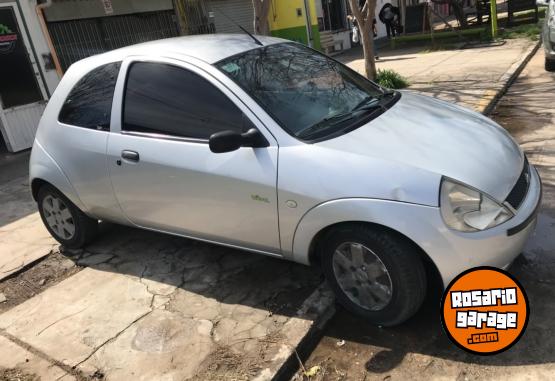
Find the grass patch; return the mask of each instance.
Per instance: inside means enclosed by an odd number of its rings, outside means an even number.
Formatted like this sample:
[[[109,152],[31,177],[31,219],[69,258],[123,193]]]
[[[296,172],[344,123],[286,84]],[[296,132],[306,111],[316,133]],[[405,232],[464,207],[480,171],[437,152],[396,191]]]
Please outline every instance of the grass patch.
[[[381,86],[386,88],[395,89],[400,89],[408,87],[409,83],[407,79],[396,72],[392,70],[388,69],[378,69],[376,78],[376,82]]]
[[[512,27],[506,28],[500,32],[500,36],[506,39],[527,38],[533,41],[538,41],[540,37],[542,26],[543,20],[541,20],[536,24],[525,24]]]
[[[458,48],[457,43],[466,42],[486,42],[491,41],[491,28],[488,22],[483,24],[471,26],[466,29],[460,29],[456,32],[448,29],[434,32],[432,45],[425,48],[423,52],[429,52],[441,50],[449,50]],[[530,23],[529,19],[534,16],[534,10],[516,12],[513,23],[523,23],[519,25],[506,26],[508,20],[506,16],[498,18],[498,23],[500,27],[499,36],[506,39],[527,38],[533,41],[538,41],[541,33],[542,23],[545,16],[545,8],[539,8],[539,23]],[[424,32],[399,36],[391,39],[389,45],[393,48],[409,45],[429,45],[432,41],[430,32]]]
[[[485,33],[485,28],[482,26],[479,27],[471,28],[462,30],[455,32],[451,30],[445,31],[435,31],[433,35],[434,40],[458,40],[461,35],[465,40],[481,40]],[[431,35],[429,31],[425,33],[413,34],[404,35],[393,38],[391,41],[392,44],[397,44],[419,42],[429,42],[431,39]]]

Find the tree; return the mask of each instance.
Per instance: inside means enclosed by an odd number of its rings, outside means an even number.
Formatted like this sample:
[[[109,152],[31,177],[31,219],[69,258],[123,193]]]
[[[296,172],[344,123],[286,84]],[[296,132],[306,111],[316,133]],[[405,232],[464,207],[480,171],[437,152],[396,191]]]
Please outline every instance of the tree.
[[[254,33],[260,35],[269,35],[269,28],[268,15],[270,7],[271,0],[252,0],[253,4],[254,12]]]
[[[349,0],[350,5],[353,15],[357,22],[360,34],[360,36],[363,48],[366,77],[372,80],[376,79],[376,69],[374,53],[373,23],[374,19],[376,4],[376,0],[365,0],[361,1],[357,0]]]

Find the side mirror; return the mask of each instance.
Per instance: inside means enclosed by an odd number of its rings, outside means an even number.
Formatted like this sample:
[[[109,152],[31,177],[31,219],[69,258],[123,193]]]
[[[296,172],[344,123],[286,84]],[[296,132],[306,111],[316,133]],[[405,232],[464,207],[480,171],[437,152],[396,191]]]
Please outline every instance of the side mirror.
[[[214,153],[222,153],[235,151],[241,147],[261,148],[270,146],[268,142],[257,128],[252,128],[242,134],[234,131],[228,130],[215,133],[210,136],[209,143],[210,150]]]
[[[536,5],[539,6],[549,6],[549,4],[550,0],[536,0]]]

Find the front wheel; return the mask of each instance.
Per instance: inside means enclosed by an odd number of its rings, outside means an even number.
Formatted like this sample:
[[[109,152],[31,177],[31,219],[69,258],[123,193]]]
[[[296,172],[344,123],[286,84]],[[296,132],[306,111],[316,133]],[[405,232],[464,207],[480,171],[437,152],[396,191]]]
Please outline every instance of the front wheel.
[[[328,281],[335,293],[337,301],[348,310],[367,319],[371,323],[384,326],[398,325],[414,315],[423,302],[426,292],[426,271],[417,251],[408,241],[396,233],[360,224],[350,224],[334,229],[326,235],[321,245],[323,270]]]
[[[550,59],[546,58],[545,59],[545,70],[548,71],[555,71],[555,60]]]
[[[43,185],[39,190],[37,197],[38,207],[41,218],[49,233],[59,242],[65,247],[73,249],[80,248],[91,242],[96,235],[98,226],[98,221],[87,216],[59,191],[50,185]]]

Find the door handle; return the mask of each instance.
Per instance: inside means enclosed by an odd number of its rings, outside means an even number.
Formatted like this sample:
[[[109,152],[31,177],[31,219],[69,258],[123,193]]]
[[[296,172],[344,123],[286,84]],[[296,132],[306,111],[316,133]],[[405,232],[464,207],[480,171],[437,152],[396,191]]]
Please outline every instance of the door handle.
[[[123,150],[121,153],[121,157],[126,160],[134,162],[139,162],[140,157],[138,152],[129,150]]]

